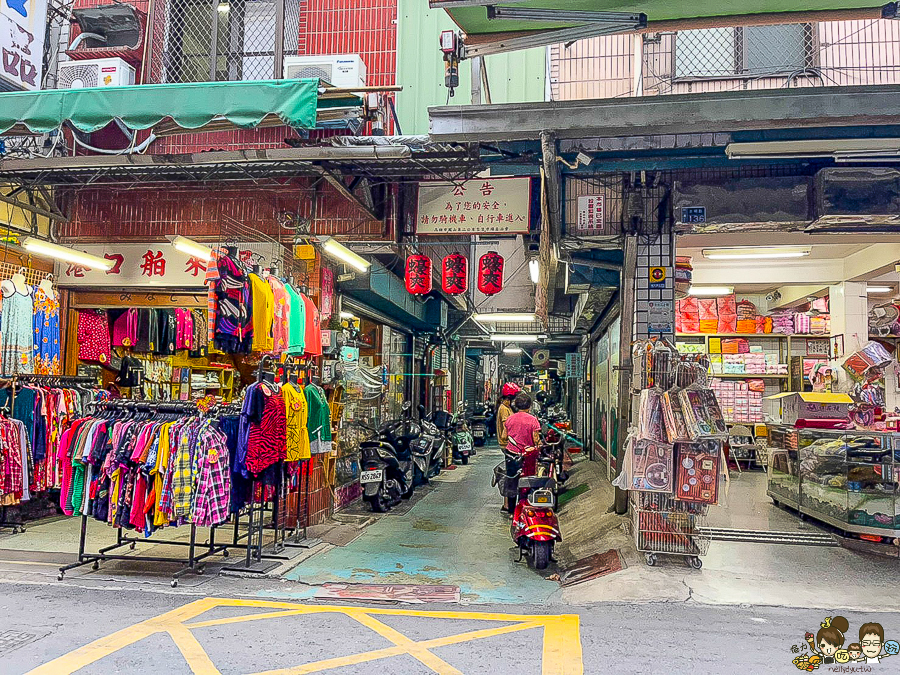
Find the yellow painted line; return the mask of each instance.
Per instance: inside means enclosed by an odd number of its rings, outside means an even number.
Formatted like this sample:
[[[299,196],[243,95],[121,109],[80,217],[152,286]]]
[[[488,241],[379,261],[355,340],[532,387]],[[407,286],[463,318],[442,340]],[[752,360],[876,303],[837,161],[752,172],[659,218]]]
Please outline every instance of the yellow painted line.
[[[194,628],[242,623],[248,621],[299,615],[330,614],[343,614],[394,643],[392,647],[333,658],[283,669],[266,671],[256,675],[302,675],[409,654],[440,675],[462,675],[459,671],[430,651],[435,648],[543,627],[542,675],[583,675],[582,649],[579,635],[580,625],[578,615],[524,615],[497,613],[416,610],[323,605],[303,605],[293,602],[236,599],[204,598],[139,623],[97,640],[33,670],[27,675],[69,675],[109,655],[126,648],[149,636],[162,632],[171,637],[195,675],[221,675],[200,643],[191,632]],[[376,619],[378,615],[500,622],[510,622],[514,625],[487,628],[428,640],[416,641]],[[216,607],[240,607],[274,610],[269,612],[201,621],[194,620]]]
[[[396,645],[405,648],[407,653],[440,675],[464,675],[460,671],[431,652],[426,648],[394,629],[379,621],[363,611],[356,611],[347,613],[358,622],[376,632]]]
[[[171,628],[167,631],[173,640],[195,675],[221,675],[202,646],[188,628],[180,625]]]
[[[26,561],[4,560],[0,560],[0,564],[6,564],[36,566],[42,566],[53,567],[58,569],[61,565],[58,563],[32,562]]]

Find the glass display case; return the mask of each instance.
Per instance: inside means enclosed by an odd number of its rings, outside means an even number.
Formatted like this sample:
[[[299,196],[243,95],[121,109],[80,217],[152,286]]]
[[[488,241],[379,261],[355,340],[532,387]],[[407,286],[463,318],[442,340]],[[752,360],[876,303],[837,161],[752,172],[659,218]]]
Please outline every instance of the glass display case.
[[[862,431],[800,430],[776,425],[770,429],[771,460],[769,469],[768,494],[775,501],[797,509],[804,514],[848,532],[884,536],[900,536],[900,506],[897,499],[900,476],[900,434]]]

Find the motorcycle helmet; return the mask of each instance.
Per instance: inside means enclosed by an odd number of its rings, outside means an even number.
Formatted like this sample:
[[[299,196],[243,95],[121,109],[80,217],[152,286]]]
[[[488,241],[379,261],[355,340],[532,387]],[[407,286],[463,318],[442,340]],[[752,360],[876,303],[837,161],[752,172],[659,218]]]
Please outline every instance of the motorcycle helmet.
[[[502,386],[501,393],[501,398],[509,397],[514,398],[522,389],[516,384],[512,382],[507,382]]]

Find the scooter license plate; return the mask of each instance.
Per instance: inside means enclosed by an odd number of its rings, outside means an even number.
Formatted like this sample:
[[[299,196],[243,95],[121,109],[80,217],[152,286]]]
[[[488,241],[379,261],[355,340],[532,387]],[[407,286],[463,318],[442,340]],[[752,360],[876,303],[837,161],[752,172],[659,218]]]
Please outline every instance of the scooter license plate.
[[[458,447],[459,454],[468,455],[471,451],[471,445],[468,443],[460,443]]]
[[[367,471],[362,471],[360,475],[360,482],[362,483],[381,482],[383,475],[383,470],[371,470]]]
[[[485,433],[481,430],[479,429],[475,429],[473,433],[474,436],[479,438],[483,436],[484,434]]]

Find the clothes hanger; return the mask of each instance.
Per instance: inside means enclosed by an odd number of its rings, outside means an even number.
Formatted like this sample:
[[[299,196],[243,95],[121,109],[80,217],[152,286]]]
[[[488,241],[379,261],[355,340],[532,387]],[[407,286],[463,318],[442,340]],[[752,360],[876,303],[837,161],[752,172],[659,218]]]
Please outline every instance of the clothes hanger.
[[[23,288],[27,290],[26,278],[25,273],[26,269],[23,265],[12,277],[11,280],[16,289],[17,290],[21,291]]]
[[[52,280],[52,275],[48,272],[38,286],[47,296],[52,298],[54,295],[54,290]]]

